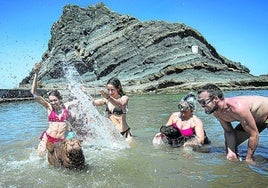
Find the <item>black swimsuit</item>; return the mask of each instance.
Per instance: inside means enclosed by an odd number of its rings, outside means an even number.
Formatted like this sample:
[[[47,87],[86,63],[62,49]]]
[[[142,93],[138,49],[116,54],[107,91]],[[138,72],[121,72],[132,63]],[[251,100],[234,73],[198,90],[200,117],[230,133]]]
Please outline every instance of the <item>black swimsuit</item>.
[[[106,110],[108,113],[109,114],[114,114],[119,115],[126,114],[121,107],[114,107],[113,112],[112,113],[108,107],[108,105],[106,105]],[[120,132],[121,135],[126,138],[128,137],[128,135],[132,136],[132,134],[130,130],[130,128],[128,128],[128,129],[122,132]]]
[[[132,135],[132,134],[130,130],[130,128],[128,128],[128,129],[122,132],[120,132],[123,137],[127,138],[129,134],[131,137]]]
[[[108,105],[106,105],[106,111],[108,111],[108,114],[112,114],[121,115],[126,113],[122,111],[124,110],[120,107],[114,107],[113,112],[112,113],[108,107]]]

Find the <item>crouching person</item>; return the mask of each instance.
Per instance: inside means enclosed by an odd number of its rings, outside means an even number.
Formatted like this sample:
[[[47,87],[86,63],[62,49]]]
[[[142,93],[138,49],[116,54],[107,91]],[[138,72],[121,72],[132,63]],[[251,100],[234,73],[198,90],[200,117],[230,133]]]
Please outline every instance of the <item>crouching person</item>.
[[[194,151],[206,152],[210,151],[209,147],[202,147],[205,145],[210,144],[210,141],[206,135],[203,125],[202,121],[193,113],[195,109],[195,103],[196,99],[194,94],[190,93],[181,99],[178,105],[178,112],[172,113],[167,122],[166,125],[160,128],[160,132],[155,135],[153,142],[155,145],[160,144],[164,144],[162,143],[168,144],[173,147],[192,147]]]

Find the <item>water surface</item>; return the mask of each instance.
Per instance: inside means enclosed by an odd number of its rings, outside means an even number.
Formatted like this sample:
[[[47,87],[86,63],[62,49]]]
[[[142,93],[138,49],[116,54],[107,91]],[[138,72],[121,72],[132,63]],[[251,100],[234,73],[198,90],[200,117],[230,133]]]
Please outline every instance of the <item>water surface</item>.
[[[203,121],[207,133],[212,142],[212,146],[211,153],[200,153],[176,148],[164,147],[157,147],[153,146],[152,141],[153,137],[159,130],[160,126],[165,124],[170,114],[177,110],[177,103],[182,95],[142,95],[140,96],[130,96],[128,118],[128,122],[131,127],[134,134],[135,143],[132,147],[120,149],[106,147],[100,148],[95,148],[89,143],[83,143],[83,147],[86,160],[88,167],[85,171],[79,172],[70,171],[63,169],[55,168],[49,165],[46,158],[38,158],[36,151],[39,136],[47,127],[47,117],[45,109],[37,103],[33,101],[0,104],[0,117],[1,121],[0,132],[0,187],[108,187],[147,187],[212,187],[267,187],[268,169],[268,143],[267,129],[263,131],[260,136],[259,146],[255,154],[255,158],[258,163],[254,166],[243,162],[237,162],[227,161],[225,158],[223,131],[217,120],[211,115],[206,115],[199,106],[195,112]],[[228,96],[254,94],[268,96],[268,90],[255,90],[253,91],[234,91],[224,93]],[[247,146],[245,142],[239,149],[239,153],[245,157]],[[98,108],[101,114],[104,114],[104,108]]]

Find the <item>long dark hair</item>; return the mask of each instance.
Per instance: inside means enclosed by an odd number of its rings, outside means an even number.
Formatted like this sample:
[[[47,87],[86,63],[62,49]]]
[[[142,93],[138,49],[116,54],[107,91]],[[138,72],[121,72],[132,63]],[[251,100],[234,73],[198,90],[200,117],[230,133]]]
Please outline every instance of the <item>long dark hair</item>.
[[[126,95],[125,94],[125,92],[123,91],[121,83],[119,79],[114,77],[112,78],[110,78],[107,83],[107,86],[109,84],[113,85],[117,90],[118,88],[118,92],[120,96]]]
[[[54,96],[58,98],[60,100],[62,100],[62,97],[59,91],[57,90],[53,90],[49,92],[48,95],[49,96]]]

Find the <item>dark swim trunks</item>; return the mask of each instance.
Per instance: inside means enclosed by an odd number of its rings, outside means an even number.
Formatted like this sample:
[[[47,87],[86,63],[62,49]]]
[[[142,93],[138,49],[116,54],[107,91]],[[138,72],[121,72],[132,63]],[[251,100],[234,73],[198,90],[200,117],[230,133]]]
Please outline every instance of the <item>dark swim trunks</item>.
[[[267,118],[265,122],[261,124],[257,124],[257,126],[259,133],[265,129],[266,128],[268,128],[268,120]],[[235,128],[235,130],[240,131],[241,131],[245,132],[244,128],[242,126],[240,122]]]

